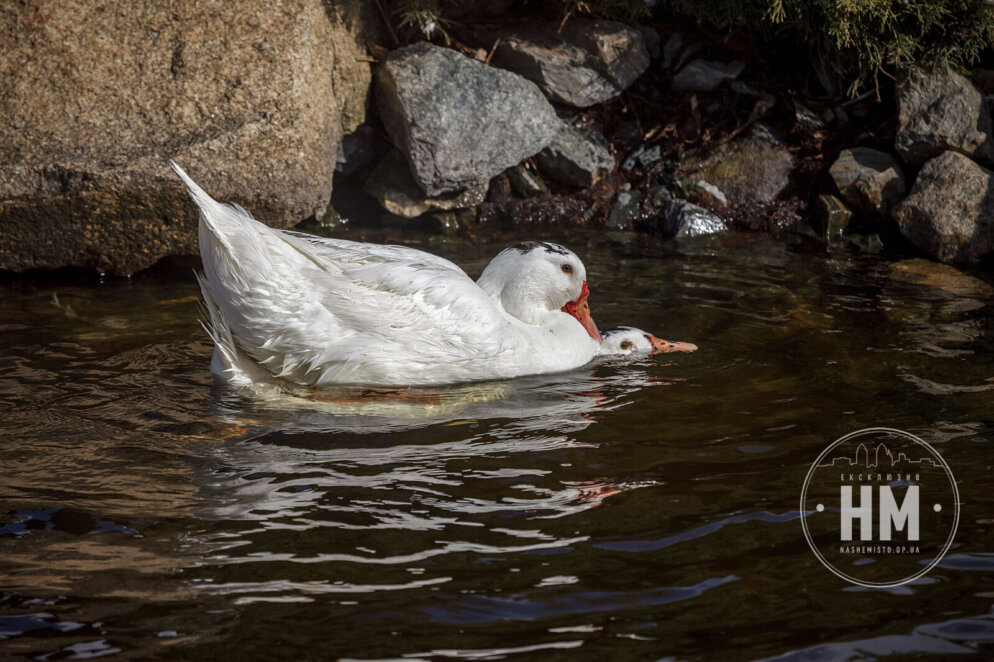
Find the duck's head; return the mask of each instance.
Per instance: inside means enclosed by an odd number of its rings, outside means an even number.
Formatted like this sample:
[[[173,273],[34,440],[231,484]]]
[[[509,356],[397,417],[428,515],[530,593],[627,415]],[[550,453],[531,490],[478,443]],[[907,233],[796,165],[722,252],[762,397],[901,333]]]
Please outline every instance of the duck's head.
[[[592,338],[600,342],[601,336],[591,317],[587,299],[589,295],[584,265],[576,255],[561,245],[544,242],[523,242],[505,249],[492,260],[478,279],[478,284],[493,299],[499,301],[506,312],[528,324],[540,324],[542,317],[556,311],[563,311],[576,318]]]
[[[699,348],[692,343],[668,341],[657,337],[642,330],[632,327],[623,326],[605,332],[602,336],[602,342],[599,355],[632,356],[676,352],[694,352]]]

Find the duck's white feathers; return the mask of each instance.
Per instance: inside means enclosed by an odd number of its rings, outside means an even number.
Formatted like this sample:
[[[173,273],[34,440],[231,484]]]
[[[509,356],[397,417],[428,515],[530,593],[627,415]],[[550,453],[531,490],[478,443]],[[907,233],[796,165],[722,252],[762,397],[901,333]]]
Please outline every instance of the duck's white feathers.
[[[535,328],[505,314],[462,270],[447,260],[410,248],[321,239],[294,232],[276,230],[254,220],[244,209],[215,201],[173,163],[201,210],[200,247],[205,272],[200,282],[210,320],[210,334],[217,345],[211,371],[235,386],[274,377],[310,387],[334,384],[421,385],[513,376],[539,371],[533,365]],[[538,349],[553,370],[580,366],[592,356],[558,356],[555,345]],[[563,313],[563,324],[580,325]]]
[[[337,249],[353,249],[395,261],[408,261],[414,266],[422,264],[435,266],[464,273],[462,269],[447,259],[413,248],[395,245],[373,244],[335,238],[321,237],[291,230],[281,230],[285,234],[298,238],[311,244],[316,252],[322,253],[324,248],[328,248],[327,257],[331,260],[337,253]]]

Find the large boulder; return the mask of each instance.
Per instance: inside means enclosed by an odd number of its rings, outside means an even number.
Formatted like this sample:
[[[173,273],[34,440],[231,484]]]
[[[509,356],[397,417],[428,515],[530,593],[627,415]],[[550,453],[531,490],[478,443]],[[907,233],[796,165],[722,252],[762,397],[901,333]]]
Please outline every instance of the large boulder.
[[[196,253],[196,211],[167,163],[173,158],[214,196],[240,203],[267,223],[287,227],[323,210],[329,202],[338,138],[361,121],[370,68],[358,60],[364,53],[362,32],[370,19],[363,2],[349,0],[327,7],[319,0],[287,0],[280,5],[256,0],[240,3],[145,2],[140,0],[68,0],[56,3],[5,3],[0,10],[0,39],[4,44],[0,71],[0,268],[16,270],[73,266],[127,275],[171,254]]]
[[[486,46],[496,43],[493,60],[495,65],[515,72],[535,82],[554,101],[577,107],[588,107],[616,97],[636,80],[650,65],[650,57],[641,31],[614,21],[574,18],[561,27],[558,23],[543,23],[507,30],[487,33],[479,37]]]
[[[907,79],[898,84],[897,95],[899,113],[895,147],[900,156],[908,163],[921,163],[948,150],[956,151],[975,158],[991,161],[994,157],[994,139],[991,134],[994,127],[990,110],[981,93],[969,80],[952,71],[941,69],[936,72]]]
[[[830,174],[845,201],[864,214],[887,214],[891,206],[902,198],[907,189],[904,177],[897,160],[888,153],[864,147],[843,150],[830,168]]]
[[[902,202],[894,207],[893,214],[903,234],[924,252],[944,262],[976,263],[984,256],[994,250],[994,191],[992,187],[992,173],[961,154],[950,151],[927,162],[922,168],[909,196]]]
[[[405,154],[416,182],[430,196],[477,186],[525,158],[532,156],[549,144],[560,123],[552,107],[534,84],[512,73],[484,65],[453,50],[423,42],[391,52],[376,74],[376,98],[380,116],[394,144]]]

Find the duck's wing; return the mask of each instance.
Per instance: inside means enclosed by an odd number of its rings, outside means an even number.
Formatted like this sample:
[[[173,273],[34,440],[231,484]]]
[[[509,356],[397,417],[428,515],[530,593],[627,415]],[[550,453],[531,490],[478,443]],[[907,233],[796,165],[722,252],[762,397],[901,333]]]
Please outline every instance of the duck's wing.
[[[281,230],[285,234],[305,241],[313,246],[315,253],[327,253],[330,259],[338,259],[341,250],[348,249],[360,251],[392,261],[408,262],[413,265],[430,265],[463,273],[462,269],[452,262],[439,256],[417,249],[405,246],[363,243],[344,239],[321,237],[292,230]]]
[[[309,293],[302,300],[300,323],[306,325],[297,338],[289,338],[279,374],[305,384],[349,383],[426,383],[490,377],[479,370],[513,348],[510,342],[514,323],[460,268],[448,261],[417,250],[349,242],[316,244],[310,239],[284,234],[284,240],[305,259],[298,266],[300,279],[309,285]]]

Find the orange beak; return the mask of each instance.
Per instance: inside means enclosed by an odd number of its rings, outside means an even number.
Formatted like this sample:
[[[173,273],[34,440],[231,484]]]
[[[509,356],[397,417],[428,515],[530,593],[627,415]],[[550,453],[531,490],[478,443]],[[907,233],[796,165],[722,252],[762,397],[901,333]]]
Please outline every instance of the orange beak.
[[[601,336],[591,316],[588,302],[589,290],[586,281],[584,281],[582,287],[580,295],[575,301],[570,302],[563,306],[561,310],[569,314],[578,320],[592,338],[601,343]]]
[[[651,354],[667,353],[672,352],[692,352],[697,350],[698,348],[695,344],[683,342],[673,342],[658,338],[650,334],[645,334],[645,336],[650,342],[652,346],[652,350]]]

